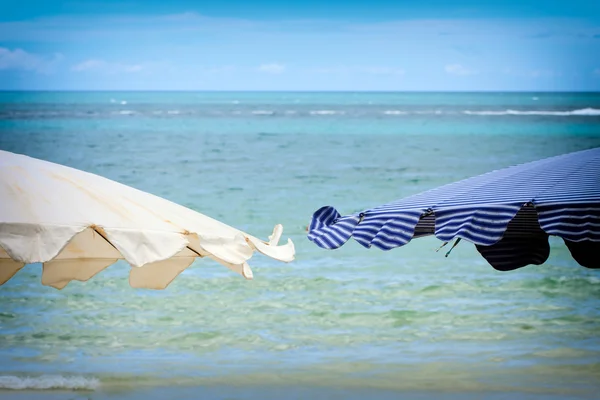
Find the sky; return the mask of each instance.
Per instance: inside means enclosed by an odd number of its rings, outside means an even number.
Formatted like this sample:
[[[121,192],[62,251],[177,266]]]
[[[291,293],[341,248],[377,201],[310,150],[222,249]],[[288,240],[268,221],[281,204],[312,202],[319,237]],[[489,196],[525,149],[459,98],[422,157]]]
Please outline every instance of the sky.
[[[0,90],[232,90],[389,91],[600,91],[600,1],[470,1],[435,0],[407,1],[342,1],[284,0],[228,1],[147,0],[103,1],[11,0],[0,2]]]

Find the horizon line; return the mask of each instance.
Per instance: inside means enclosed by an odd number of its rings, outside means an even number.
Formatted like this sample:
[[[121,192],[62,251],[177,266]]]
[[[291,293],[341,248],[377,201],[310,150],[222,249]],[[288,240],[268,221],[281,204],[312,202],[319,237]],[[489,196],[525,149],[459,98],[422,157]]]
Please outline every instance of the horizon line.
[[[308,93],[600,93],[600,90],[350,90],[316,90],[280,89],[236,89],[226,89],[222,90],[216,89],[0,89],[2,93],[13,92],[170,92],[193,93],[202,92],[217,93],[221,92],[226,93],[238,93],[242,92],[253,93],[279,93],[283,92]]]

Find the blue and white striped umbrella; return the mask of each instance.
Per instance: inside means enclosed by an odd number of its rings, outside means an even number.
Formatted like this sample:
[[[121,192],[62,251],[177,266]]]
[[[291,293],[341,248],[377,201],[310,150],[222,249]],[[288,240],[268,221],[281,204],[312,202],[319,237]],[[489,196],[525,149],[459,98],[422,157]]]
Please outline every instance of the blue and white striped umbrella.
[[[359,243],[368,248],[372,246],[387,250],[407,244],[411,239],[432,234],[446,243],[456,238],[455,245],[462,239],[472,242],[489,263],[498,270],[511,270],[531,264],[539,265],[547,260],[550,250],[548,240],[549,234],[562,237],[574,258],[580,265],[590,268],[600,268],[600,147],[527,163],[495,171],[453,183],[351,215],[341,216],[335,208],[327,206],[315,211],[310,224],[308,238],[322,248],[333,249],[340,247],[352,237]]]

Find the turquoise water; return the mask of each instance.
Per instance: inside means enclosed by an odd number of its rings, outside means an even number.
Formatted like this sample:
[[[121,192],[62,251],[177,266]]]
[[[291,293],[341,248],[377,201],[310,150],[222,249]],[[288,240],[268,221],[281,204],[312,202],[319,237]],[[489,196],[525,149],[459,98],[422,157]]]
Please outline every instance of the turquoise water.
[[[41,265],[27,266],[0,288],[0,384],[0,396],[53,398],[59,390],[85,389],[81,398],[134,398],[193,397],[203,392],[208,398],[398,398],[477,398],[503,395],[527,398],[592,398],[600,387],[600,273],[577,266],[560,240],[553,240],[549,262],[507,273],[494,271],[469,243],[461,243],[448,258],[434,251],[442,243],[427,237],[392,251],[367,250],[352,242],[335,251],[322,250],[306,239],[306,226],[314,210],[330,204],[345,214],[494,169],[575,150],[600,146],[600,93],[234,93],[65,92],[23,93],[0,92],[0,148],[87,170],[173,200],[265,239],[276,223],[284,224],[284,235],[296,244],[297,260],[285,265],[258,255],[250,261],[255,278],[248,282],[212,261],[196,261],[164,291],[131,289],[127,280],[129,265],[119,262],[87,282],[72,282],[62,292],[41,285]]]

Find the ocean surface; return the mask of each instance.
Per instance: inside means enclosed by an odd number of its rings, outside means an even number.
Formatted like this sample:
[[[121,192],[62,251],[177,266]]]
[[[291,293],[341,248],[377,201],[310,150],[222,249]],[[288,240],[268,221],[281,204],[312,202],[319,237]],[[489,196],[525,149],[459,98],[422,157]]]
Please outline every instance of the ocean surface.
[[[508,272],[494,271],[468,242],[459,244],[446,259],[435,238],[422,238],[389,252],[364,248],[352,241],[334,252],[321,249],[306,239],[306,227],[314,210],[329,204],[346,214],[501,167],[600,145],[600,93],[463,93],[123,92],[0,92],[0,149],[21,153],[96,173],[182,204],[264,239],[278,222],[296,245],[297,260],[285,265],[259,255],[250,260],[255,279],[249,282],[211,260],[198,260],[163,291],[132,289],[128,284],[129,265],[120,261],[87,282],[72,282],[62,291],[41,285],[41,265],[28,265],[0,289],[0,397],[12,399],[151,399],[174,398],[246,399],[414,398],[419,399],[548,399],[595,398],[600,390],[600,272],[577,266],[561,240],[551,240],[551,257],[545,264]]]

